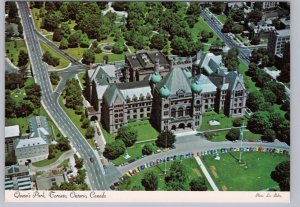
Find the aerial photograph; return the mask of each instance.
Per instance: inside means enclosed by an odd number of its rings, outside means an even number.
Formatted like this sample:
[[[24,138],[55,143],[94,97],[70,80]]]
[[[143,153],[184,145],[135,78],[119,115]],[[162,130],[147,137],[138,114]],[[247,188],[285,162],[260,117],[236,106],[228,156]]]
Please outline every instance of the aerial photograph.
[[[66,1],[5,1],[5,185],[5,191],[39,190],[62,191],[264,191],[290,192],[290,1],[255,1],[216,2],[208,1],[178,2],[148,1],[144,2]]]

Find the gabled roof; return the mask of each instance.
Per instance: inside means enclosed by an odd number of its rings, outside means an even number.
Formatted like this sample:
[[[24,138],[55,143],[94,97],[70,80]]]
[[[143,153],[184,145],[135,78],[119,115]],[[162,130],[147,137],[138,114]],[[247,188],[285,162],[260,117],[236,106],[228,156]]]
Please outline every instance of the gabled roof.
[[[122,94],[118,88],[116,84],[114,84],[110,86],[105,92],[103,96],[104,101],[105,101],[108,106],[112,106],[114,102],[117,99],[115,98],[120,98],[121,100],[125,102],[125,100]]]
[[[184,93],[191,93],[191,87],[190,82],[184,73],[184,72],[181,68],[177,67],[170,71],[166,77],[159,83],[158,83],[156,87],[159,89],[165,85],[169,90],[170,91],[170,95],[176,95],[177,91],[182,90],[186,92]]]
[[[202,93],[204,93],[215,92],[217,88],[211,81],[208,77],[203,74],[199,75],[195,77],[195,81],[202,86]]]
[[[217,88],[219,88],[223,90],[227,90],[227,89],[231,91],[236,87],[237,83],[241,83],[243,89],[246,89],[244,85],[244,81],[242,76],[238,75],[239,74],[235,71],[230,71],[223,75],[217,74],[212,74],[209,78],[214,84]],[[225,79],[224,85],[223,82],[223,76]]]
[[[47,145],[46,141],[43,138],[39,137],[35,137],[37,138],[23,139],[18,140],[18,142],[16,146],[16,149],[25,148],[39,146],[43,145]]]

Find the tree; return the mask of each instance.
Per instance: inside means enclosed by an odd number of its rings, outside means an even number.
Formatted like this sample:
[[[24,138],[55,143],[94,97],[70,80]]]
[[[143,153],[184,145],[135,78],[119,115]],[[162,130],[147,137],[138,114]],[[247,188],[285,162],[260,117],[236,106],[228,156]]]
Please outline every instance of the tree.
[[[190,2],[190,6],[188,8],[186,12],[187,15],[198,15],[200,10],[200,4],[197,2]]]
[[[41,23],[42,27],[43,28],[49,31],[53,31],[58,28],[59,28],[59,24],[61,23],[62,15],[60,12],[61,11],[55,11],[57,12],[51,11],[51,12],[47,12],[44,18],[43,17],[42,25]]]
[[[111,143],[107,143],[105,146],[104,153],[103,151],[103,156],[110,160],[113,160],[117,158],[121,155],[124,154],[126,147],[123,141],[121,140],[117,140]]]
[[[57,147],[58,150],[63,151],[69,151],[67,150],[71,149],[70,142],[67,137],[63,137],[59,139],[58,139],[57,143],[58,142],[56,147]]]
[[[275,128],[276,133],[276,137],[279,141],[287,143],[289,146],[290,142],[290,122],[286,120],[282,122],[277,126],[276,130]]]
[[[247,99],[246,105],[251,111],[255,112],[259,110],[259,107],[261,103],[264,103],[264,98],[259,91],[254,91],[256,92],[250,92]]]
[[[89,127],[90,124],[90,120],[87,118],[85,118],[82,123],[82,126],[81,127],[85,129]]]
[[[32,102],[28,100],[21,100],[18,104],[17,102],[16,113],[17,117],[26,117],[33,112],[34,108],[34,106]]]
[[[52,56],[52,54],[48,51],[47,51],[43,54],[43,58],[42,60],[46,62],[46,63],[55,67],[55,66],[59,65],[60,61],[60,59],[56,57]]]
[[[249,119],[247,127],[250,131],[254,133],[258,133],[263,134],[266,129],[270,129],[272,126],[272,124],[269,119],[269,113],[265,111],[258,111],[251,115],[250,119]]]
[[[254,45],[258,45],[260,42],[260,37],[258,36],[254,36],[251,40],[251,44]]]
[[[168,190],[175,191],[179,191],[186,190],[185,188],[185,184],[188,178],[186,169],[184,165],[179,161],[177,160],[173,162],[170,168],[170,172],[168,176],[165,177],[166,185]]]
[[[11,91],[7,89],[5,94],[5,117],[7,118],[11,118],[15,117],[16,103],[12,98],[10,92]]]
[[[75,166],[77,169],[81,169],[83,166],[83,158],[79,158],[75,153],[74,156],[75,162]]]
[[[224,11],[225,7],[225,4],[222,2],[213,2],[212,5],[214,6],[210,7],[210,11],[214,13],[215,14],[219,15],[220,14]]]
[[[275,140],[276,136],[276,134],[274,130],[272,129],[266,129],[261,138],[261,139],[269,142],[273,142]]]
[[[71,29],[68,24],[69,23],[65,23],[65,22],[61,24],[60,30],[60,34],[64,37],[66,38],[67,37],[71,34]]]
[[[265,89],[269,89],[270,90],[275,94],[276,94],[277,100],[276,98],[276,103],[278,104],[282,104],[286,99],[285,88],[283,84],[273,81],[270,81],[265,84]]]
[[[162,50],[166,44],[166,41],[163,35],[161,34],[154,34],[151,39],[150,42],[150,48],[156,48],[154,49]]]
[[[92,49],[88,49],[84,51],[83,56],[82,63],[89,65],[90,63],[94,63],[95,61],[95,54],[93,50]]]
[[[58,73],[59,72],[51,72],[50,76],[50,80],[53,85],[57,85],[60,79],[60,77]]]
[[[164,131],[162,132],[161,132],[157,138],[156,143],[157,146],[160,147],[166,148],[170,147],[174,144],[176,140],[175,139],[175,135],[170,131]]]
[[[148,144],[144,145],[144,147],[142,149],[142,154],[145,155],[151,155],[153,151],[153,147],[149,144]]]
[[[283,64],[280,74],[278,78],[278,80],[283,82],[286,83],[290,82],[290,64],[289,62],[285,64]]]
[[[28,53],[26,52],[22,49],[21,49],[19,53],[18,61],[18,65],[19,67],[24,66],[28,63],[29,59]]]
[[[276,167],[275,170],[271,172],[271,178],[275,181],[279,183],[280,189],[282,191],[290,191],[290,160],[279,163]]]
[[[226,135],[226,139],[231,140],[229,141],[234,141],[239,139],[240,135],[240,131],[239,128],[231,128]]]
[[[59,48],[63,50],[66,49],[68,49],[68,40],[67,39],[63,37],[61,40]]]
[[[25,92],[27,95],[26,99],[30,100],[34,105],[37,109],[38,108],[41,106],[41,89],[39,85],[35,83],[32,83],[32,84],[25,87]]]
[[[239,62],[238,55],[239,53],[237,48],[231,48],[228,52],[228,53],[225,58],[224,61],[225,66],[227,67],[229,71],[233,71],[237,70],[238,66],[239,66]]]
[[[207,189],[208,189],[206,184],[205,179],[201,178],[196,178],[198,179],[194,179],[190,182],[189,186],[190,184],[190,190],[193,191],[207,191]]]
[[[125,47],[123,42],[119,40],[120,41],[118,41],[113,45],[112,52],[116,54],[122,54],[124,51]]]
[[[235,118],[233,121],[233,125],[234,127],[238,127],[242,126],[244,120],[242,119],[244,118],[238,117],[240,118]]]
[[[130,147],[131,146],[136,142],[137,138],[137,131],[129,126],[121,126],[123,127],[119,128],[116,138],[116,140],[120,139],[121,140],[125,143],[126,147]]]
[[[85,135],[86,139],[90,139],[94,137],[95,133],[94,127],[90,126],[89,126],[86,131]]]
[[[240,34],[244,29],[243,25],[238,24],[234,23],[236,24],[233,24],[232,29],[232,33],[236,34]]]
[[[262,95],[263,95],[265,100],[266,100],[272,104],[273,104],[275,103],[277,98],[276,99],[276,95],[271,91],[272,90],[266,89],[265,88],[261,90]]]
[[[224,33],[228,33],[232,31],[232,28],[234,23],[230,17],[229,17],[223,26],[222,31]]]
[[[244,21],[244,11],[241,9],[231,9],[230,12],[230,17],[231,17],[233,21],[238,22]]]
[[[60,42],[62,40],[63,36],[61,33],[60,28],[59,30],[58,28],[54,30],[52,40],[53,38],[53,42],[54,41]]]
[[[249,14],[248,13],[247,19],[250,23],[251,22],[257,23],[261,20],[263,15],[261,11],[257,9],[252,10]]]
[[[156,174],[155,174],[151,171],[149,172],[148,172],[144,174],[144,178],[142,179],[141,183],[144,187],[146,191],[153,191],[157,190],[158,186],[158,178]]]
[[[73,48],[75,48],[79,46],[82,33],[79,29],[78,31],[75,32],[69,36],[68,41],[68,47]]]
[[[77,172],[77,176],[75,178],[75,183],[78,184],[84,184],[85,182],[86,174],[86,170],[84,169],[79,169]]]

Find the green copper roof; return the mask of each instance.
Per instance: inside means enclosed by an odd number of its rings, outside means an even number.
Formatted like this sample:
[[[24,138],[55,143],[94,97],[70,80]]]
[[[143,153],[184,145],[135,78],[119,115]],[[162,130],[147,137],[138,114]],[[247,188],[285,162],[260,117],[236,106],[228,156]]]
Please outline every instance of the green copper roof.
[[[184,70],[184,71],[187,78],[191,78],[192,77],[192,73],[187,69]]]
[[[151,77],[151,81],[154,83],[159,83],[162,79],[160,75],[158,75],[160,74],[156,72],[152,74]]]
[[[202,91],[202,87],[199,83],[195,82],[194,82],[191,87],[193,92],[198,93]]]
[[[166,85],[165,84],[162,88],[161,86],[160,92],[161,96],[166,97],[168,97],[170,94],[170,92]]]

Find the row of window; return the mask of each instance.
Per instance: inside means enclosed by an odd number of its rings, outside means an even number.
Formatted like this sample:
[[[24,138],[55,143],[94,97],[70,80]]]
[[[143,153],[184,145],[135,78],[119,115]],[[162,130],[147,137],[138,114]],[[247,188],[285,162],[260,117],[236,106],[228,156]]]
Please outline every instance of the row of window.
[[[145,102],[143,103],[129,104],[128,107],[131,108],[142,106],[151,106],[152,104],[152,102]]]
[[[139,115],[127,116],[127,120],[134,119],[141,119],[145,117],[145,115],[143,114],[137,114]],[[149,114],[148,112],[146,117],[150,117],[150,112]]]

